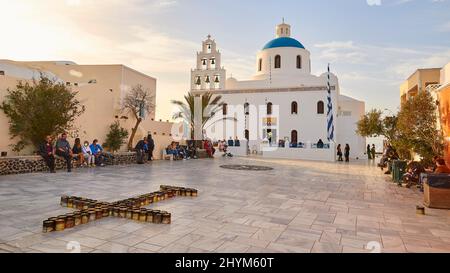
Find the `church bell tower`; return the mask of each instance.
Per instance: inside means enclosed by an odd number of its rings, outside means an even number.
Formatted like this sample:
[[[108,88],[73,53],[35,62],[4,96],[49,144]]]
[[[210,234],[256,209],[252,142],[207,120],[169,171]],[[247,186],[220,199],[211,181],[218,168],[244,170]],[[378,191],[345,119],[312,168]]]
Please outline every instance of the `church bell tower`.
[[[197,63],[196,68],[191,70],[191,90],[199,90],[212,91],[226,88],[225,87],[226,71],[221,65],[221,54],[217,47],[215,40],[211,40],[211,35],[208,35],[206,40],[202,42],[202,51],[197,53]]]

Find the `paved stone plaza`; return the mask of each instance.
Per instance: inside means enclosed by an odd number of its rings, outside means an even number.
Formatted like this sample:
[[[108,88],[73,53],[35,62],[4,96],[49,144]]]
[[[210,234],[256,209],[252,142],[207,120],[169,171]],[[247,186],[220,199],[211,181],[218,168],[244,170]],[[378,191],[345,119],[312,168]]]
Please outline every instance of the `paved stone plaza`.
[[[80,243],[82,252],[257,252],[371,252],[365,248],[369,242],[380,242],[383,252],[450,252],[450,211],[427,209],[427,216],[416,215],[415,207],[422,199],[419,192],[399,187],[387,180],[380,170],[363,161],[348,165],[342,164],[259,159],[235,159],[197,160],[176,162],[162,161],[143,166],[135,165],[79,170],[71,174],[60,172],[54,175],[42,173],[0,177],[0,252],[71,252],[67,248],[68,242],[75,241]],[[103,201],[113,201],[157,190],[161,184],[192,187],[199,189],[199,198],[181,197],[146,207],[163,209],[172,212],[172,225],[163,225],[135,222],[127,219],[109,218],[61,232],[42,233],[42,221],[46,218],[73,211],[59,206],[60,196],[64,194],[87,197]],[[253,164],[273,167],[273,170],[257,172],[222,169],[222,164]]]

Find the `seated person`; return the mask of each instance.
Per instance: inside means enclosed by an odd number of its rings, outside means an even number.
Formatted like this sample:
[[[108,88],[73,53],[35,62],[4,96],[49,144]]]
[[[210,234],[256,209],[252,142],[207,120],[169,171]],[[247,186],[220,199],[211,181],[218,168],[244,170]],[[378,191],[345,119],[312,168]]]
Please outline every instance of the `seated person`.
[[[233,147],[234,146],[234,142],[231,136],[230,139],[228,141],[228,145],[229,147]]]
[[[236,147],[240,147],[241,146],[240,141],[236,135],[236,137],[234,142],[234,146]]]
[[[403,176],[403,182],[407,184],[406,187],[409,188],[414,184],[419,184],[420,176],[420,174],[425,172],[425,169],[420,162],[418,162],[412,161],[412,162],[408,164],[407,171]]]
[[[178,160],[179,158],[178,150],[176,148],[176,144],[177,143],[173,142],[167,147],[166,152],[168,155],[172,155],[174,160]]]
[[[207,140],[205,140],[204,143],[204,149],[206,150],[208,157],[212,158],[214,155],[215,150],[214,149],[211,142]]]
[[[90,146],[90,149],[95,159],[95,163],[96,165],[105,166],[104,161],[103,147],[99,144],[97,139],[96,138]]]
[[[64,158],[66,162],[67,166],[67,171],[71,173],[72,165],[72,160],[73,156],[71,148],[69,143],[67,140],[67,133],[63,133],[59,139],[57,140],[55,149],[56,151],[56,155],[57,155]]]
[[[439,174],[450,174],[450,169],[446,166],[446,162],[445,161],[443,158],[440,158],[436,160],[436,171],[435,169],[434,173]]]
[[[280,139],[278,142],[278,147],[280,148],[284,148],[285,146],[285,141]]]
[[[323,149],[324,147],[324,141],[323,143],[322,139],[319,139],[318,143],[317,144],[317,148],[319,149]]]
[[[76,138],[75,141],[73,148],[72,147],[73,158],[76,160],[79,167],[84,166],[86,166],[85,159],[83,152],[83,148],[82,147],[80,138]]]
[[[53,140],[51,136],[47,136],[45,141],[39,146],[39,152],[40,156],[44,159],[51,173],[55,173],[55,156],[54,158],[55,153],[52,142]]]
[[[85,159],[85,162],[87,162],[87,166],[90,166],[95,167],[95,158],[89,146],[89,142],[87,141],[85,141],[83,146],[82,149],[83,155]]]
[[[195,147],[193,142],[188,142],[188,145],[186,150],[188,158],[192,158],[195,159],[199,158],[197,156],[197,151]]]
[[[298,146],[298,145],[295,141],[294,143],[290,143],[290,147],[293,148],[297,148]]]

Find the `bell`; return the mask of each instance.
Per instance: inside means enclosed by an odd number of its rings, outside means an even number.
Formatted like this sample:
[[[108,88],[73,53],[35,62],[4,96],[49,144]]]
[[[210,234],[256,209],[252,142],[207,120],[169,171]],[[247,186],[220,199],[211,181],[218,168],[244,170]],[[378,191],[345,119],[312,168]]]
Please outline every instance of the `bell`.
[[[207,76],[205,81],[206,83],[210,83],[210,79],[209,76]]]
[[[212,59],[211,62],[212,65],[215,65],[215,59]]]
[[[196,83],[197,85],[201,85],[201,81],[200,77],[198,77]]]
[[[202,62],[203,65],[206,65],[206,59],[203,59]]]
[[[220,77],[216,76],[214,81],[215,83],[219,83],[219,78]]]

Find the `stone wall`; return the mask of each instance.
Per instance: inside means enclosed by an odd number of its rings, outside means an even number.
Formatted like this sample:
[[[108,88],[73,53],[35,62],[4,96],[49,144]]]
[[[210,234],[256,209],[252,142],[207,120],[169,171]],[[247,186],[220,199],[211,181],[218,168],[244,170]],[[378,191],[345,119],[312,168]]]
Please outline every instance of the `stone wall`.
[[[39,156],[20,156],[16,157],[10,157],[0,158],[0,175],[18,174],[25,173],[44,172],[48,171],[48,167],[46,165],[44,160]],[[129,153],[120,153],[116,154],[106,157],[105,162],[106,165],[115,165],[136,164],[136,153],[131,152]],[[66,169],[66,165],[64,160],[62,158],[56,157],[55,163],[57,171],[58,170]]]

